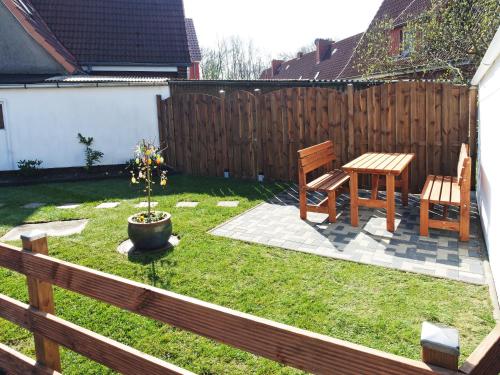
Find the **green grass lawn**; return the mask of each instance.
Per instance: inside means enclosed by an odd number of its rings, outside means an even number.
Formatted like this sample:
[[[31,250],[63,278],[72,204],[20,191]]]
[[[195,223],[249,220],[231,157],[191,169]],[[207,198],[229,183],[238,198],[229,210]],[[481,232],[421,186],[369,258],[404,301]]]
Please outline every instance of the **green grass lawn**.
[[[159,208],[173,214],[174,232],[182,240],[177,248],[161,257],[130,259],[116,252],[116,247],[127,238],[126,217],[138,211],[133,205],[141,201],[140,189],[125,180],[51,184],[0,189],[0,203],[7,204],[0,209],[0,236],[20,223],[89,218],[89,224],[82,234],[61,238],[49,238],[49,253],[54,257],[145,283],[259,316],[415,359],[420,359],[419,339],[421,322],[427,320],[451,325],[460,329],[463,361],[495,325],[487,288],[468,284],[331,259],[212,236],[207,231],[265,200],[285,186],[209,178],[173,176],[166,191],[158,190],[154,200],[159,202]],[[65,319],[197,373],[206,374],[294,374],[295,370],[195,335],[57,288],[55,294],[57,315]],[[34,356],[32,334],[0,319],[0,341],[24,353]],[[62,350],[63,372],[70,374],[107,374],[111,371],[68,350]],[[27,291],[24,277],[0,268],[0,292],[23,301],[27,301]],[[220,208],[215,205],[220,199],[241,200],[239,208]],[[96,211],[95,206],[104,201],[121,201],[119,208]],[[196,209],[175,209],[175,203],[185,200],[200,201]],[[84,204],[76,210],[57,210],[56,205],[75,202]],[[28,202],[46,202],[47,206],[34,210],[19,207]]]

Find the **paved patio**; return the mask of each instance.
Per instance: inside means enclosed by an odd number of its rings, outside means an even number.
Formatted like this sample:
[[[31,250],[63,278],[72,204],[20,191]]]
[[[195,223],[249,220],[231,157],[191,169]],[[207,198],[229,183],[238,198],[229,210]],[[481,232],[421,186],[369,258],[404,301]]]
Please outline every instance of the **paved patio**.
[[[445,231],[430,230],[430,237],[419,237],[419,195],[410,195],[409,207],[402,207],[399,193],[396,197],[396,232],[392,233],[386,231],[385,211],[367,208],[359,208],[360,226],[355,228],[350,225],[349,210],[349,197],[343,194],[336,200],[339,214],[337,223],[329,225],[326,214],[308,213],[308,222],[299,219],[298,194],[295,186],[268,201],[234,218],[211,231],[215,235],[333,258],[386,267],[477,284],[486,284],[483,264],[485,251],[479,221],[479,217],[475,200],[472,205],[471,230],[471,240],[466,243],[458,242],[458,233]],[[324,198],[321,194],[313,194],[307,198],[315,204]],[[458,212],[451,210],[450,217],[455,217]],[[442,207],[436,206],[437,214]],[[366,196],[369,192],[360,192]]]

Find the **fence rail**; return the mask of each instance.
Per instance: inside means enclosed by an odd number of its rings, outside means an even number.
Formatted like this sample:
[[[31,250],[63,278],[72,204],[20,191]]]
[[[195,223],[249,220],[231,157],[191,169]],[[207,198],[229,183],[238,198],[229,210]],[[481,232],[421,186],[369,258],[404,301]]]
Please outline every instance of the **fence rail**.
[[[158,99],[159,134],[162,144],[167,147],[166,153],[170,164],[176,169],[192,175],[221,176],[226,169],[236,178],[254,178],[261,172],[270,180],[296,181],[297,177],[297,150],[328,140],[333,140],[339,166],[366,152],[412,152],[417,155],[410,171],[410,189],[419,193],[428,174],[454,175],[461,143],[470,144],[473,160],[476,154],[477,91],[464,86],[430,82],[394,82],[365,88],[348,85],[346,90],[311,87],[298,87],[282,88],[266,93],[235,91],[227,95],[213,96],[201,93],[175,93],[165,100]]]
[[[299,369],[319,374],[432,374],[462,374],[462,372],[453,371],[300,329],[250,315],[69,263],[50,257],[43,253],[46,248],[46,237],[38,237],[23,241],[23,249],[0,243],[0,266],[24,274],[29,278],[30,306],[0,294],[0,316],[34,333],[40,340],[34,340],[38,363],[0,345],[0,367],[13,374],[35,373],[46,374],[60,369],[58,346],[59,344],[124,374],[189,374],[190,372],[65,321],[43,310],[54,310],[52,295],[52,284],[57,286],[215,340]],[[487,372],[475,372],[476,368],[500,369],[497,353],[500,346],[500,333],[498,329],[488,337],[470,362],[468,374],[482,374]],[[49,284],[50,288],[39,289],[39,301],[34,299],[33,283]],[[11,359],[21,364],[12,367]],[[47,340],[53,346],[47,347]],[[483,355],[489,363],[484,363]]]

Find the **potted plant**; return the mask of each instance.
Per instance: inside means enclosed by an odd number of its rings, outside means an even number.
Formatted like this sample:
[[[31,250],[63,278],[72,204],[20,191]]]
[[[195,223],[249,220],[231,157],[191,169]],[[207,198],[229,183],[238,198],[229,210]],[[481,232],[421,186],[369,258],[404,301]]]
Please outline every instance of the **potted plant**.
[[[166,212],[151,210],[151,198],[152,188],[154,184],[154,174],[158,173],[161,187],[165,187],[167,183],[166,172],[160,169],[164,162],[161,152],[155,145],[144,140],[136,146],[135,161],[137,168],[131,171],[131,183],[136,184],[143,183],[145,187],[144,191],[147,198],[147,211],[138,213],[133,215],[128,218],[128,235],[134,246],[138,250],[154,250],[166,247],[172,232],[172,228],[171,215]]]

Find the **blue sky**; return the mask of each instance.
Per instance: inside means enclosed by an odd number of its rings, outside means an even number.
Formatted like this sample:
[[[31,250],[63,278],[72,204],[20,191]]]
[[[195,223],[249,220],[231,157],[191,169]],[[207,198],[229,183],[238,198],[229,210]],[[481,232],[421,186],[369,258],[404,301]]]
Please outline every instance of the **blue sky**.
[[[301,47],[312,43],[314,39],[320,37],[338,40],[365,30],[380,5],[382,0],[235,0],[184,0],[186,16],[193,18],[197,29],[199,39],[202,46],[214,46],[218,38],[233,35],[238,35],[245,39],[252,39],[264,55],[275,56],[283,52],[294,53]]]

